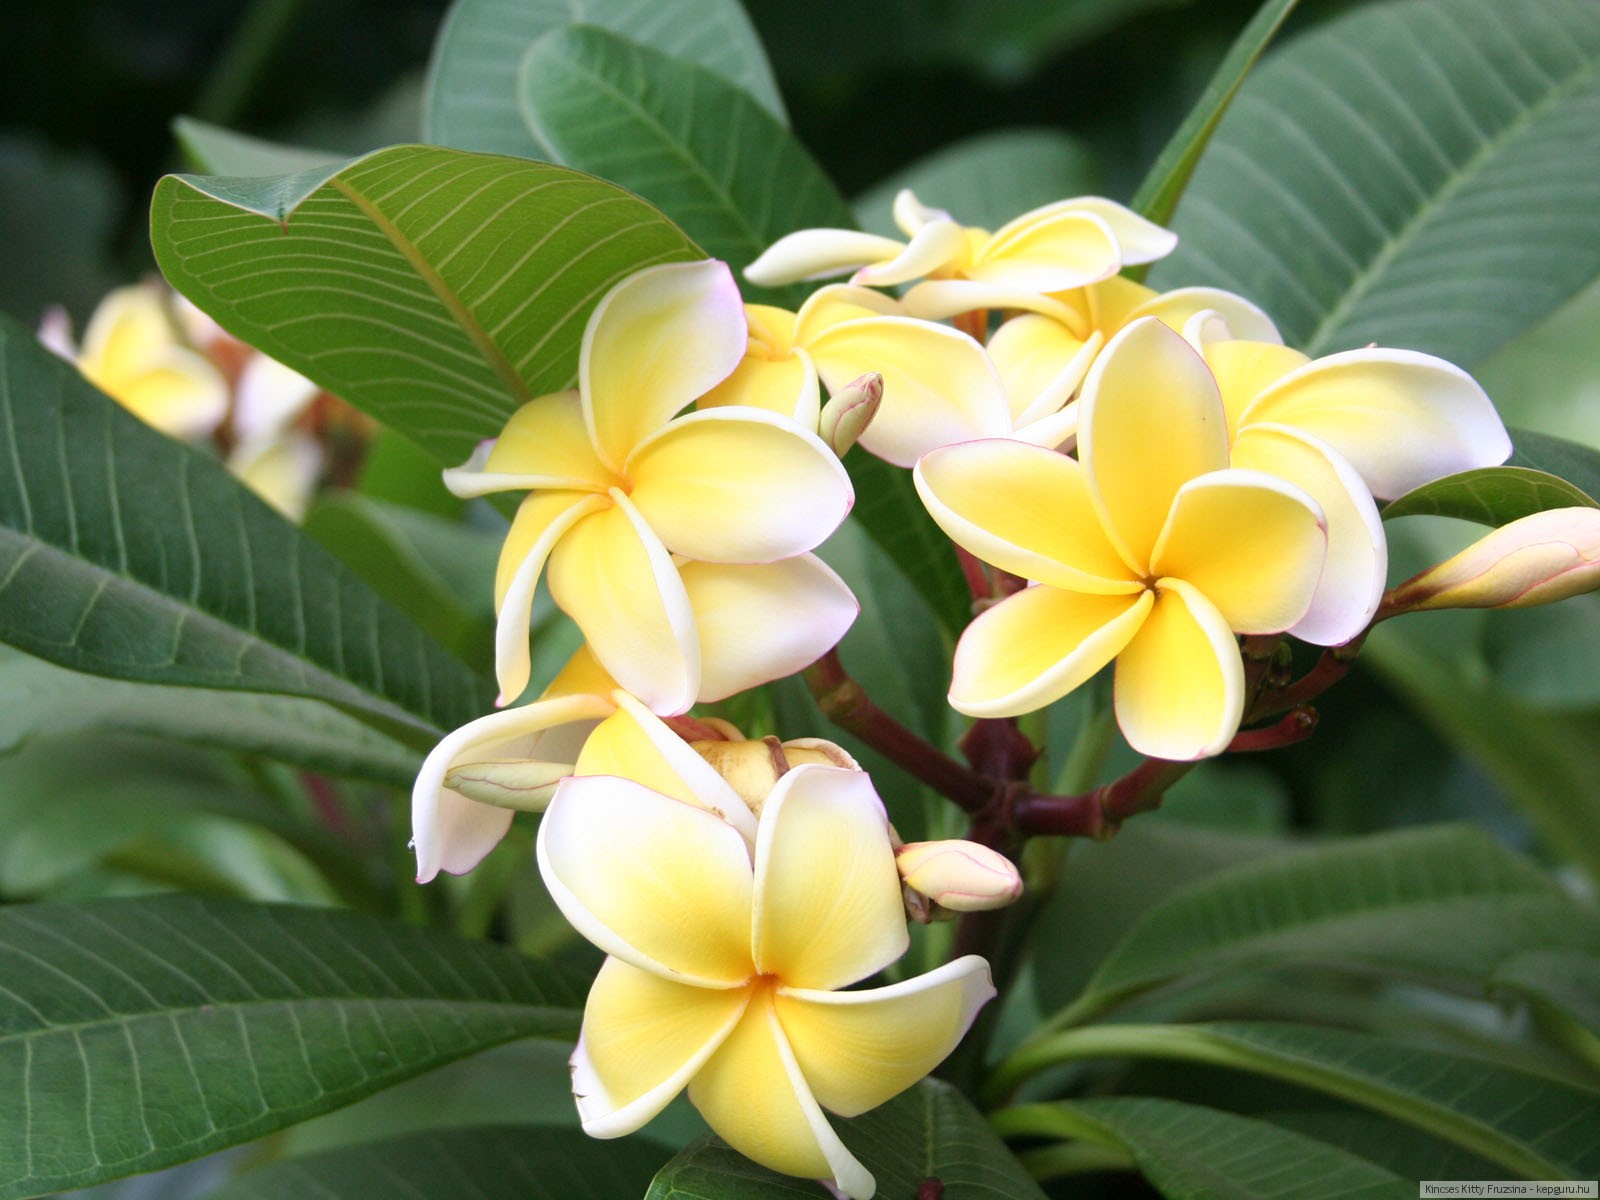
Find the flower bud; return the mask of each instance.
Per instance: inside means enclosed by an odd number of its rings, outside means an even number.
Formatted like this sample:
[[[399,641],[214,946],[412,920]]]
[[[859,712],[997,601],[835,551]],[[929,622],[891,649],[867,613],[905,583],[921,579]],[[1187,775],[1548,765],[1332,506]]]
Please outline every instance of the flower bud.
[[[1023,886],[1019,873],[1011,861],[993,849],[963,839],[905,844],[897,852],[896,863],[906,887],[932,901],[941,908],[956,912],[982,911],[1006,906],[1019,898]]]
[[[861,376],[833,395],[822,409],[818,430],[819,436],[841,458],[856,442],[874,418],[882,401],[883,391],[883,377],[877,373],[869,373]]]
[[[780,776],[788,770],[790,765],[778,740],[772,736],[759,740],[728,741],[724,740],[698,740],[690,743],[693,749],[723,777],[757,817],[767,797]]]
[[[1600,587],[1600,508],[1573,507],[1540,511],[1496,529],[1455,556],[1415,576],[1390,592],[1383,605],[1386,614],[1441,608],[1518,608],[1550,603]]]
[[[466,762],[453,766],[444,777],[443,786],[471,800],[515,811],[543,812],[548,805],[558,782],[573,772],[574,764],[531,760]]]

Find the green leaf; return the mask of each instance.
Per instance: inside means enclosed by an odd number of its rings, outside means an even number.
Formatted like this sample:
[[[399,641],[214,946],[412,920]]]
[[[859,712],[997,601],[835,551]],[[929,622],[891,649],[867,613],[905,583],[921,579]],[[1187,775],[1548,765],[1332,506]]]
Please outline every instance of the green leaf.
[[[173,135],[193,170],[212,175],[255,177],[293,174],[338,163],[342,156],[318,150],[280,144],[240,133],[187,116],[179,116],[173,120]]]
[[[1581,506],[1600,507],[1600,503],[1570,482],[1546,472],[1511,466],[1476,469],[1447,476],[1412,490],[1383,507],[1382,519],[1416,515],[1446,516],[1496,527],[1546,509]]]
[[[0,910],[0,967],[8,986],[0,1001],[0,1086],[14,1101],[0,1108],[0,1198],[29,1197],[146,1171],[256,1137],[341,1105],[447,1061],[523,1036],[571,1037],[577,1030],[583,983],[564,972],[495,947],[346,912],[171,896],[83,905],[14,906]]]
[[[742,90],[714,72],[598,28],[576,24],[543,36],[528,49],[518,78],[518,94],[528,126],[556,160],[626,186],[655,204],[712,256],[740,271],[780,236],[801,228],[853,226],[852,213],[821,169],[781,122]],[[806,289],[790,289],[771,298],[797,306]]]
[[[852,205],[862,229],[900,239],[906,235],[894,225],[891,209],[895,195],[903,188],[911,188],[924,203],[947,210],[963,223],[993,230],[1029,210],[1075,195],[1094,193],[1100,190],[1100,175],[1093,153],[1084,142],[1053,129],[1024,128],[983,133],[957,142],[898,171],[857,198]]]
[[[769,112],[782,121],[783,106],[756,33],[737,0],[455,0],[435,45],[424,111],[424,136],[428,141],[453,147],[539,158],[550,153],[534,139],[517,108],[517,75],[523,54],[541,36],[576,22],[601,27],[718,74],[751,95]]]
[[[0,322],[0,459],[11,465],[0,473],[0,639],[60,665],[114,678],[290,695],[330,702],[368,721],[403,731],[421,744],[485,711],[494,690],[234,479],[214,460],[145,426],[8,319]]]
[[[1260,1115],[1273,1124],[1360,1155],[1402,1177],[1414,1180],[1459,1179],[1494,1179],[1502,1170],[1495,1164],[1414,1127],[1393,1121],[1379,1114],[1351,1107],[1269,1111]]]
[[[1167,225],[1204,151],[1247,75],[1299,0],[1266,0],[1232,45],[1193,108],[1154,162],[1131,201],[1131,208],[1158,224]]]
[[[924,1180],[937,1179],[944,1184],[944,1194],[954,1200],[1043,1200],[1043,1194],[987,1126],[983,1118],[952,1086],[930,1078],[868,1113],[851,1120],[829,1119],[846,1146],[875,1176],[878,1196],[914,1198]],[[709,1137],[689,1146],[658,1173],[645,1200],[786,1200],[792,1196],[816,1200],[817,1184],[776,1174],[746,1160],[717,1139]]]
[[[1508,465],[1544,472],[1555,476],[1581,490],[1590,498],[1600,498],[1600,453],[1594,447],[1564,438],[1522,429],[1512,429],[1514,451]]]
[[[1600,118],[1600,9],[1585,0],[1406,0],[1361,8],[1296,40],[1268,58],[1246,83],[1197,169],[1175,219],[1180,248],[1149,275],[1159,288],[1201,283],[1230,288],[1261,304],[1277,321],[1287,341],[1315,356],[1376,342],[1435,353],[1469,368],[1600,274],[1600,155],[1586,152]]]
[[[41,734],[141,734],[260,755],[314,771],[408,788],[422,759],[415,750],[320,702],[279,695],[165,686],[111,680],[64,669],[26,655],[12,653],[0,658],[0,755]]]
[[[607,289],[645,265],[702,257],[693,244],[654,208],[620,188],[563,167],[414,145],[378,151],[339,168],[266,181],[170,176],[158,183],[152,207],[152,236],[158,261],[170,282],[228,330],[403,433],[443,464],[461,463],[479,440],[497,435],[509,415],[529,398],[572,385],[586,319]]]
[[[1004,1110],[994,1118],[1002,1133],[1076,1138],[1126,1149],[1148,1181],[1170,1200],[1333,1200],[1348,1197],[1411,1199],[1416,1184],[1354,1153],[1263,1121],[1192,1104],[1157,1098],[1108,1097]]]
[[[1490,981],[1492,987],[1528,998],[1539,1005],[1548,1007],[1581,1025],[1596,1038],[1600,1038],[1600,955],[1578,951],[1552,950],[1533,950],[1507,961]]]
[[[208,1194],[204,1200],[405,1200],[447,1196],[455,1200],[613,1200],[642,1195],[669,1151],[642,1138],[602,1143],[575,1131],[536,1126],[498,1125],[421,1132],[282,1161],[248,1172],[227,1186]]]
[[[1534,945],[1600,947],[1600,917],[1567,897],[1545,873],[1472,828],[1443,826],[1328,844],[1236,868],[1175,893],[1147,913],[1104,960],[1077,1001],[1054,1024],[1078,1023],[1133,995],[1188,974],[1211,974],[1259,966],[1317,963],[1364,971],[1384,971],[1481,987],[1505,959]]]

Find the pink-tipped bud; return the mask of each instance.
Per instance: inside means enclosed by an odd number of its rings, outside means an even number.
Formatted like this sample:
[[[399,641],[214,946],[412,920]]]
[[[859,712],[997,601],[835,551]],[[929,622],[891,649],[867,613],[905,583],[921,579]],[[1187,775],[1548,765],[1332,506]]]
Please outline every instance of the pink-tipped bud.
[[[841,458],[856,442],[876,415],[883,397],[883,377],[875,372],[862,375],[832,396],[823,408],[820,416],[818,432],[823,441]]]
[[[912,843],[901,846],[897,853],[896,863],[906,887],[930,900],[940,908],[955,912],[983,911],[1007,906],[1020,896],[1023,886],[1019,873],[1010,860],[993,849],[963,839]]]
[[[1600,587],[1600,508],[1573,507],[1542,511],[1517,520],[1491,532],[1455,556],[1402,583],[1384,598],[1384,615],[1431,609],[1454,608],[1518,608],[1550,603]]]
[[[470,762],[453,766],[444,777],[443,785],[473,801],[517,811],[542,812],[547,808],[559,781],[573,773],[574,764],[532,760]]]

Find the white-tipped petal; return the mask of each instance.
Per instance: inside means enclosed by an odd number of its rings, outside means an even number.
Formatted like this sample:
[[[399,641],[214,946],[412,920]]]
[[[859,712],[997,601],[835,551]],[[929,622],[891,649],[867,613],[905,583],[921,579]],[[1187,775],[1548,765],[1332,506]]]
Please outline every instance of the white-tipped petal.
[[[966,232],[959,224],[949,220],[935,219],[922,226],[893,258],[868,264],[855,272],[850,281],[854,284],[884,287],[905,283],[929,274],[964,255],[967,243]]]
[[[743,270],[745,278],[758,286],[777,287],[796,282],[814,280],[844,273],[868,264],[893,259],[904,249],[903,244],[890,238],[853,231],[834,229],[812,229],[798,231],[782,237]]]

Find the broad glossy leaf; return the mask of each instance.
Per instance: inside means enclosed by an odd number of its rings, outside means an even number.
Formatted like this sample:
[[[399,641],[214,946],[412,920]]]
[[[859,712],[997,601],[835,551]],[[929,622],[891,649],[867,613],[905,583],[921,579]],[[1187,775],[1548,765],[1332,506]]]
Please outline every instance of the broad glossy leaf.
[[[1573,485],[1592,498],[1600,499],[1600,451],[1593,446],[1565,438],[1523,429],[1512,429],[1511,434],[1515,448],[1507,465],[1550,473]]]
[[[1408,1199],[1415,1194],[1415,1184],[1368,1160],[1346,1150],[1260,1120],[1196,1105],[1158,1098],[1108,1097],[1005,1110],[996,1117],[1004,1133],[1068,1136],[1121,1146],[1130,1153],[1139,1170],[1169,1200],[1342,1200],[1346,1197]]]
[[[739,272],[779,237],[801,228],[853,226],[852,213],[822,170],[782,123],[745,92],[716,73],[598,28],[576,24],[543,36],[528,49],[518,77],[518,94],[529,128],[556,160],[621,184],[656,204],[712,257],[722,259]],[[789,289],[772,297],[797,307],[807,289]]]
[[[951,1200],[1043,1200],[1043,1194],[985,1123],[983,1117],[952,1086],[930,1078],[866,1114],[848,1121],[830,1119],[845,1144],[875,1176],[878,1196],[911,1198],[929,1178],[940,1181]],[[712,1136],[691,1145],[658,1172],[645,1200],[787,1200],[792,1197],[818,1197],[816,1182],[783,1177],[751,1163]]]
[[[1534,950],[1505,962],[1492,981],[1492,987],[1523,996],[1576,1022],[1596,1038],[1600,1038],[1600,954],[1558,950]]]
[[[1563,478],[1541,471],[1511,465],[1478,469],[1447,476],[1413,490],[1386,505],[1381,513],[1385,520],[1403,516],[1424,515],[1451,517],[1496,527],[1546,509],[1583,506],[1600,508],[1600,502]]]
[[[773,115],[783,120],[783,106],[758,38],[738,0],[456,0],[435,43],[424,110],[424,137],[440,145],[538,158],[549,157],[549,150],[535,140],[517,110],[517,73],[523,55],[534,41],[574,22],[601,27],[711,71],[748,92]]]
[[[0,473],[0,639],[70,669],[138,681],[293,695],[335,704],[367,721],[407,731],[421,743],[486,711],[493,689],[206,456],[147,427],[37,343],[34,336],[7,319],[0,322],[0,459],[11,465]]]
[[[1055,129],[1025,128],[979,134],[957,142],[899,170],[854,200],[853,208],[863,230],[903,239],[905,235],[894,224],[891,210],[895,195],[902,188],[911,188],[923,203],[949,211],[962,223],[994,230],[1026,211],[1065,198],[1098,191],[1101,177],[1093,153],[1085,143]]]
[[[240,133],[192,117],[180,116],[173,120],[173,135],[193,170],[210,175],[250,177],[285,175],[336,164],[343,156],[323,151],[282,144]]]
[[[39,734],[70,734],[96,738],[109,733],[141,734],[260,755],[318,772],[408,788],[422,757],[415,751],[329,705],[290,696],[144,684],[103,678],[65,669],[26,655],[7,651],[0,660],[0,755]]]
[[[1428,351],[1468,367],[1533,323],[1600,272],[1600,156],[1592,152],[1600,111],[1600,9],[1586,0],[1404,0],[1364,7],[1296,40],[1270,56],[1246,82],[1200,164],[1175,218],[1181,247],[1149,275],[1157,287],[1204,283],[1236,290],[1264,306],[1289,342],[1316,356],[1373,342]]]
[[[1248,73],[1299,0],[1266,0],[1235,41],[1186,118],[1163,149],[1133,197],[1131,207],[1158,224],[1168,224],[1202,154]]]
[[[443,464],[459,464],[479,440],[497,435],[511,411],[535,396],[571,386],[586,318],[611,285],[644,266],[701,257],[694,245],[656,209],[624,190],[565,167],[414,145],[378,151],[341,167],[264,181],[170,175],[158,184],[152,206],[152,235],[158,262],[170,281],[225,328],[405,434]]]
[[[644,1194],[654,1174],[671,1151],[639,1137],[615,1142],[596,1141],[575,1130],[556,1130],[543,1126],[494,1125],[425,1131],[277,1162],[248,1172],[204,1200],[415,1200],[419,1197],[449,1197],[453,1200],[623,1200]]]
[[[346,912],[169,896],[81,905],[13,906],[0,911],[0,965],[8,984],[0,1005],[0,1088],[16,1101],[0,1107],[0,1197],[28,1197],[144,1171],[247,1140],[343,1104],[445,1062],[512,1039],[531,1036],[569,1037],[577,1030],[583,983],[560,970],[496,947]]]
[[[1477,1155],[1416,1128],[1389,1119],[1380,1114],[1351,1107],[1266,1112],[1260,1115],[1271,1123],[1352,1152],[1408,1179],[1491,1179],[1500,1176],[1501,1168]]]
[[[1533,946],[1600,947],[1600,916],[1567,897],[1546,873],[1469,827],[1442,826],[1323,845],[1240,867],[1173,894],[1145,914],[1104,961],[1060,1022],[1081,1021],[1129,996],[1179,977],[1270,965],[1324,964],[1364,971],[1382,971],[1481,987],[1504,959]]]

